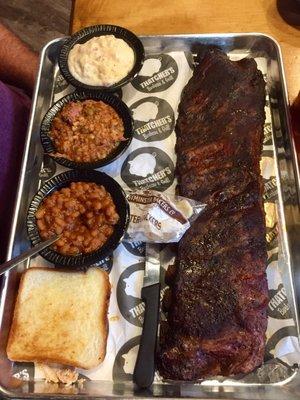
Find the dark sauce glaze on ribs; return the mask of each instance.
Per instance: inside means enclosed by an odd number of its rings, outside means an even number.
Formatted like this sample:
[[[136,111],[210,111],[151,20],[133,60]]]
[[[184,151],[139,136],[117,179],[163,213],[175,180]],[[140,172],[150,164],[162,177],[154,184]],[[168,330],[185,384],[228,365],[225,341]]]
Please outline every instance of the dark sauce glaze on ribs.
[[[261,156],[264,123],[265,87],[262,75],[253,59],[245,59],[235,62],[230,61],[224,53],[216,49],[206,49],[198,55],[198,65],[183,92],[176,129],[177,139],[177,173],[179,194],[207,204],[207,209],[195,222],[179,243],[176,264],[167,273],[169,288],[164,303],[168,310],[167,322],[161,324],[158,364],[160,373],[164,378],[178,380],[195,380],[218,375],[226,376],[250,372],[263,362],[267,321],[268,290],[265,270],[266,264],[265,219],[262,198],[263,189],[259,163]]]

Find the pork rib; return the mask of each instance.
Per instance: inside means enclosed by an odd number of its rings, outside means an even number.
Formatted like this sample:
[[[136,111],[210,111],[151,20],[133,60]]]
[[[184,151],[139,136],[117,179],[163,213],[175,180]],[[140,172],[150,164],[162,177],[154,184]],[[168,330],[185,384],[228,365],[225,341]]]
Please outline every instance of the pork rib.
[[[259,163],[261,155],[263,136],[265,93],[264,80],[253,59],[243,59],[234,63],[219,49],[204,49],[200,55],[192,77],[183,92],[176,128],[177,142],[176,146],[178,187],[179,194],[208,204],[205,213],[198,218],[179,243],[176,264],[168,278],[170,289],[168,293],[168,320],[161,325],[160,346],[158,361],[160,373],[164,378],[179,380],[194,380],[217,375],[230,375],[250,372],[263,362],[267,319],[268,290],[265,270],[266,264],[265,219],[262,200],[263,189]]]

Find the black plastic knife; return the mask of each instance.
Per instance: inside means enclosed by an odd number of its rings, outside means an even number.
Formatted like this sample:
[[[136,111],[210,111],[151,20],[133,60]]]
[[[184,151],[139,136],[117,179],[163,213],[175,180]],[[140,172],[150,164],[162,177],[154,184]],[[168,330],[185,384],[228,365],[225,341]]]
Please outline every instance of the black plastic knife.
[[[145,270],[141,297],[145,304],[145,309],[143,327],[141,339],[137,358],[133,375],[133,382],[140,388],[148,388],[153,382],[155,370],[155,359],[157,332],[158,328],[160,291],[160,244],[146,244],[146,251]]]

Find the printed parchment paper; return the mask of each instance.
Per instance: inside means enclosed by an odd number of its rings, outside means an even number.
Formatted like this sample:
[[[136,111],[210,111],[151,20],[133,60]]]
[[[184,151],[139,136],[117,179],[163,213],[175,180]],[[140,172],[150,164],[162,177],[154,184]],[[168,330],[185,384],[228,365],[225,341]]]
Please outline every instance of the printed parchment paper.
[[[123,156],[110,165],[102,169],[117,180],[126,189],[153,189],[163,191],[174,192],[176,184],[175,175],[176,156],[174,150],[176,138],[174,130],[177,114],[177,110],[182,90],[192,74],[191,63],[191,56],[182,52],[172,52],[167,54],[160,54],[148,56],[139,75],[121,91],[122,99],[131,110],[135,122],[134,138],[130,147]],[[267,229],[268,257],[267,273],[270,299],[268,309],[268,321],[265,363],[261,368],[245,377],[236,377],[246,382],[274,382],[282,380],[291,375],[293,366],[300,360],[300,351],[297,336],[297,332],[283,283],[282,272],[285,261],[281,245],[280,224],[278,220],[278,197],[272,136],[272,125],[267,95],[266,118],[264,132],[264,141],[261,165],[265,190],[264,195]],[[129,243],[123,242],[115,251],[112,259],[106,261],[107,270],[111,268],[110,277],[112,289],[109,311],[109,333],[106,358],[100,366],[93,370],[79,372],[88,380],[131,381],[143,323],[144,305],[140,298],[143,275],[145,250],[143,242]],[[15,376],[27,380],[31,377],[42,378],[40,371],[27,364],[15,363]],[[42,182],[63,170],[46,156],[40,177]],[[74,90],[64,80],[57,69],[54,101]],[[162,255],[162,275],[171,257],[166,248]],[[266,59],[257,59],[258,66],[266,77]],[[32,261],[32,265],[48,265],[44,258],[38,257]],[[234,54],[230,57],[236,59],[244,56]],[[165,285],[162,281],[162,293]],[[161,379],[156,374],[156,381]]]

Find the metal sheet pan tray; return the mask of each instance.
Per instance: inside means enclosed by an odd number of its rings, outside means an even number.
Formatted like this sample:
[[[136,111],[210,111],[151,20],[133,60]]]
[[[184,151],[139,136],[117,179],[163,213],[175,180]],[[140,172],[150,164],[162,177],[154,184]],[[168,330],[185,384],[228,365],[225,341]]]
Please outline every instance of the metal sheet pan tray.
[[[199,46],[208,45],[217,46],[231,55],[249,56],[264,59],[266,68],[265,74],[271,121],[270,130],[274,146],[274,155],[278,195],[278,204],[280,228],[282,236],[282,250],[285,262],[282,268],[283,279],[292,317],[295,322],[294,339],[299,340],[297,303],[300,299],[300,248],[299,173],[296,154],[289,121],[287,93],[280,48],[274,39],[259,33],[229,34],[145,36],[141,37],[147,54],[155,54],[176,51],[182,51],[195,54]],[[162,382],[157,380],[147,392],[138,392],[131,381],[87,380],[82,386],[70,387],[49,386],[43,381],[33,378],[29,371],[30,365],[24,366],[16,372],[15,364],[7,359],[6,346],[20,275],[30,264],[25,262],[15,270],[9,272],[4,276],[0,300],[0,392],[4,397],[23,398],[48,398],[52,397],[91,398],[108,398],[112,397],[127,398],[141,397],[176,398],[194,398],[213,399],[219,398],[234,399],[300,399],[300,373],[296,365],[284,378],[259,380],[211,380],[196,383],[184,382]],[[62,90],[57,61],[58,55],[64,39],[57,39],[46,45],[41,53],[40,66],[33,101],[17,195],[7,258],[14,256],[30,246],[26,232],[26,214],[31,199],[40,186],[57,172],[53,162],[49,157],[44,156],[39,136],[40,125],[43,117],[55,100],[58,86]]]

